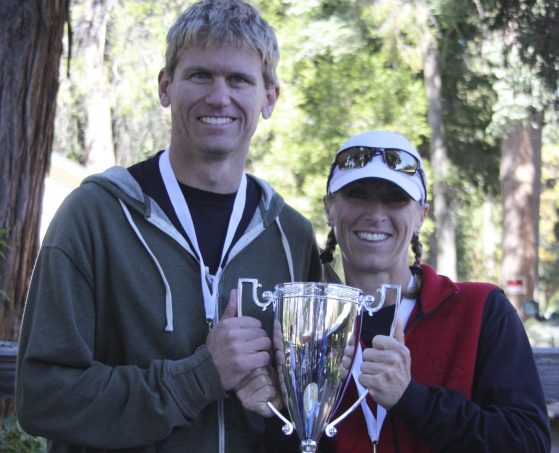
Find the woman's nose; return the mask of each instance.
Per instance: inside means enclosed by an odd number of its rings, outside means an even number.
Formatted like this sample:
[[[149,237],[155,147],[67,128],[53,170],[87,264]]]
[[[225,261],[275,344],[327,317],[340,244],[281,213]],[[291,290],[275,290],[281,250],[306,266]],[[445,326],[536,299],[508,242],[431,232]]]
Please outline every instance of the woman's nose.
[[[377,199],[370,199],[366,205],[365,209],[365,213],[366,217],[373,220],[386,219],[386,210],[384,205],[381,200]]]

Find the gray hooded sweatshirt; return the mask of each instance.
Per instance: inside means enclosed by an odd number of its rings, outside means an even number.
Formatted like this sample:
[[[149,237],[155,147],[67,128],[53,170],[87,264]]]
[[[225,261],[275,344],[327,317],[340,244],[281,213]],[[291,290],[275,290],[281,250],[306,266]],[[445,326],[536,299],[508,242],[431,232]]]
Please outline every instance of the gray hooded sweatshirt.
[[[259,452],[279,450],[281,422],[263,418],[244,409],[236,397],[225,392],[209,352],[203,347],[208,333],[197,258],[185,240],[154,201],[143,194],[135,179],[123,167],[114,167],[101,174],[88,177],[63,203],[47,231],[34,269],[22,324],[16,378],[16,404],[19,421],[26,432],[49,438],[49,452],[92,452],[112,450],[140,452]],[[262,190],[262,199],[247,230],[232,248],[220,278],[217,313],[217,319],[227,304],[230,290],[237,287],[238,278],[255,278],[262,285],[258,295],[284,281],[318,281],[321,275],[317,248],[310,222],[295,211],[265,182],[257,180]],[[243,303],[243,315],[258,317],[271,336],[273,310],[263,311],[250,300]]]

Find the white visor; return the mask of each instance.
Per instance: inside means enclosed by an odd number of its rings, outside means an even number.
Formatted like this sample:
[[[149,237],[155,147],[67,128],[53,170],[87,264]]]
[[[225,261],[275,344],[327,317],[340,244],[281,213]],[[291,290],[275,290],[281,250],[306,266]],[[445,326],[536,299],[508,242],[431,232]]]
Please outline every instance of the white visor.
[[[337,154],[349,148],[356,147],[368,147],[390,149],[397,149],[405,151],[417,158],[419,162],[419,167],[422,171],[423,175],[418,171],[412,175],[401,171],[393,170],[386,165],[381,154],[375,155],[372,160],[363,167],[355,168],[341,169],[335,166],[328,185],[328,193],[332,193],[357,180],[368,178],[377,178],[389,181],[397,185],[409,195],[414,201],[426,202],[426,176],[421,157],[417,151],[409,141],[401,135],[384,131],[370,131],[354,136],[347,140],[337,152]]]

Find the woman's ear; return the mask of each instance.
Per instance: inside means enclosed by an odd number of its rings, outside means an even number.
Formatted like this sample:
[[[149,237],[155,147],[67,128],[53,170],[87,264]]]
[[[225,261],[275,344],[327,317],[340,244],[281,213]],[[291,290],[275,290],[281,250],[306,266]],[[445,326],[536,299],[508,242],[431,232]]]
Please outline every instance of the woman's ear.
[[[328,195],[324,195],[322,200],[323,200],[324,211],[327,218],[329,218],[330,207],[329,203],[329,199]]]
[[[430,207],[428,203],[426,203],[421,205],[420,204],[418,220],[418,224],[416,230],[418,236],[421,229],[424,222],[426,216],[427,216]]]
[[[331,197],[327,195],[326,194],[323,198],[324,211],[327,223],[329,227],[333,226],[332,216]]]

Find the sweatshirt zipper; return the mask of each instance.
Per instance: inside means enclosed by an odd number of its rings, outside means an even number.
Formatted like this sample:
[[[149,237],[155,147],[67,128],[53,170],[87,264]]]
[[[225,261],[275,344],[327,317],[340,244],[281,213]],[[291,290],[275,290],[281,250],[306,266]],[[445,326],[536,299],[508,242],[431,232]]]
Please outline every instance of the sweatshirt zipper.
[[[225,453],[225,430],[224,423],[225,425],[224,410],[224,399],[217,400],[218,406],[217,405],[218,419],[218,453]],[[220,275],[218,275],[215,282],[212,281],[212,285],[214,290],[216,303],[215,306],[214,321],[209,325],[211,329],[220,321],[219,306],[219,283]]]
[[[225,453],[225,441],[224,418],[224,403],[223,399],[218,401],[218,418],[219,440],[219,453]]]

